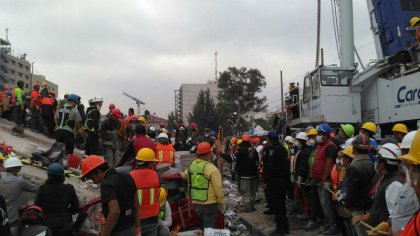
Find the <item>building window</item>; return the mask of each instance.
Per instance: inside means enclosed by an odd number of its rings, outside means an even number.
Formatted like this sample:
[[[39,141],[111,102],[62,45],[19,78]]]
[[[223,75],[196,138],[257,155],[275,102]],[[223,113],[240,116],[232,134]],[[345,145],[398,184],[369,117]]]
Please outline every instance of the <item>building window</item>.
[[[29,66],[25,66],[26,70],[29,71],[30,70]]]
[[[29,76],[27,75],[25,75],[25,79],[29,79]]]
[[[15,61],[13,60],[11,60],[13,66],[14,64],[15,66]]]
[[[23,68],[23,64],[22,63],[18,63],[18,66],[21,68]]]
[[[18,72],[19,77],[22,77],[24,75],[20,72]]]
[[[15,70],[12,69],[11,72],[11,74],[15,75],[13,74],[15,74]]]

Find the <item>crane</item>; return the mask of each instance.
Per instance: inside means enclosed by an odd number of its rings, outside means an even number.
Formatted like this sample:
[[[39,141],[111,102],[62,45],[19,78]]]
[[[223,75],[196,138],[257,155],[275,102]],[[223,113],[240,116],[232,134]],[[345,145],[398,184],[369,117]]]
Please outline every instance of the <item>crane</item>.
[[[141,112],[140,109],[140,105],[144,105],[146,104],[142,101],[130,95],[123,91],[123,95],[124,95],[130,98],[136,102],[137,108],[137,114],[139,117]]]

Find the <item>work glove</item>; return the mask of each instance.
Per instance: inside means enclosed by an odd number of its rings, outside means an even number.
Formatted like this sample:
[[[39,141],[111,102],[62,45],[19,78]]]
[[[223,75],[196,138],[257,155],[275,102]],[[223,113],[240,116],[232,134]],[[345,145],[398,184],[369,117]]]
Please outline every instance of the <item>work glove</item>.
[[[302,184],[303,177],[299,176],[298,175],[297,184],[299,188],[302,188],[301,184]]]
[[[389,226],[388,222],[381,222],[381,223],[372,229],[368,231],[367,230],[368,235],[388,235],[389,227]]]

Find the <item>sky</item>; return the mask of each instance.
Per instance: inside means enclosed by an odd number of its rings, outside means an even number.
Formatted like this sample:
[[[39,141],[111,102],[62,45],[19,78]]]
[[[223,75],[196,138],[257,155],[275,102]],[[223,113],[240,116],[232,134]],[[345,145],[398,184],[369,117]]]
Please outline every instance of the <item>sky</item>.
[[[223,71],[232,66],[259,69],[266,78],[267,86],[260,96],[267,96],[268,110],[273,111],[280,108],[280,83],[279,74],[282,69],[285,84],[292,82],[302,82],[303,76],[314,68],[315,62],[317,0],[118,0],[37,0],[3,0],[1,4],[0,17],[0,37],[5,38],[5,29],[9,28],[9,36],[14,54],[28,54],[27,59],[34,64],[34,73],[45,75],[47,79],[59,84],[59,95],[69,92],[79,94],[86,106],[88,99],[98,95],[104,97],[104,107],[102,113],[106,112],[109,103],[113,103],[125,113],[129,107],[135,107],[135,103],[123,95],[122,90],[146,102],[145,108],[166,119],[168,113],[174,109],[174,92],[184,83],[205,83],[215,77],[215,63],[214,52],[218,51],[218,70]],[[353,0],[354,14],[355,44],[365,64],[376,57],[365,0]],[[321,1],[321,47],[324,48],[325,64],[339,64],[333,30],[331,5],[330,1]]]

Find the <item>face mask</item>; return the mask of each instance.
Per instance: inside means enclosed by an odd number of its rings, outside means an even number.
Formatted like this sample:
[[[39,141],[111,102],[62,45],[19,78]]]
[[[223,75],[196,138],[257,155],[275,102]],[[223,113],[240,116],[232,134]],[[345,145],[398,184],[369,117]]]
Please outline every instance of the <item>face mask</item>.
[[[318,143],[322,143],[323,141],[323,136],[321,135],[317,135],[316,138],[316,142]]]
[[[343,164],[342,159],[336,159],[336,164],[339,165],[343,166]]]
[[[308,145],[313,146],[315,145],[316,141],[313,139],[309,139],[307,143]]]
[[[208,134],[204,134],[205,138],[206,137],[210,136]]]

